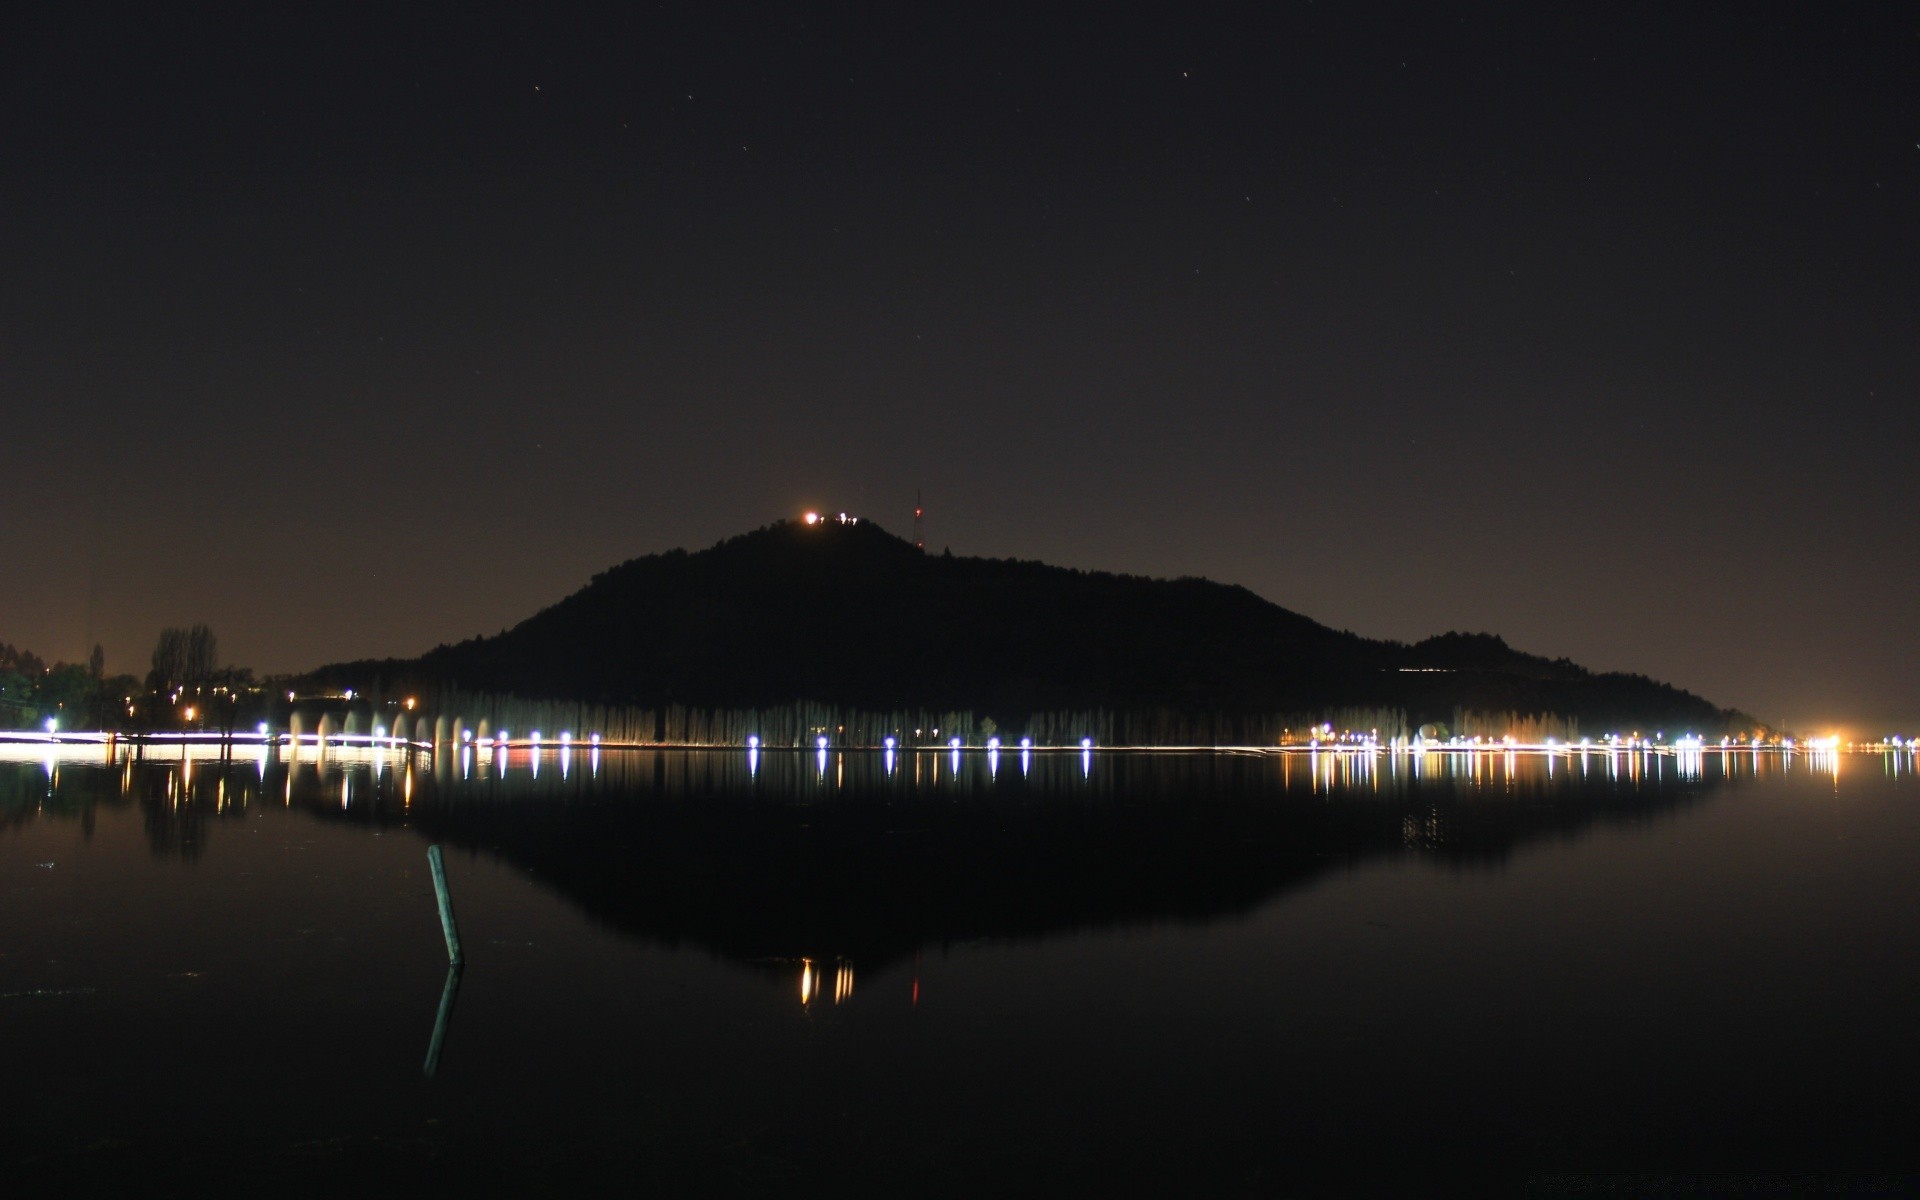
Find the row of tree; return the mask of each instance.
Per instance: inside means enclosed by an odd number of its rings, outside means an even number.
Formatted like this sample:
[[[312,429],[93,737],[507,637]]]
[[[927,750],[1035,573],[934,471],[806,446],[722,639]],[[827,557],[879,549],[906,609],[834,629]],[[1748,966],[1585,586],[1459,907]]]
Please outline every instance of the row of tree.
[[[115,717],[123,715],[127,697],[139,689],[139,682],[131,675],[106,677],[104,649],[96,644],[85,664],[59,661],[50,664],[32,652],[0,642],[0,727],[39,730],[54,721],[56,728],[112,728]]]
[[[599,736],[611,743],[669,745],[743,745],[751,736],[768,746],[810,746],[823,735],[836,745],[880,746],[891,736],[908,745],[955,739],[977,746],[996,736],[1013,745],[1025,737],[1042,746],[1076,745],[1085,737],[1103,745],[1206,746],[1277,745],[1350,735],[1390,742],[1424,731],[1428,737],[1514,738],[1522,742],[1575,741],[1582,735],[1578,720],[1550,713],[1453,709],[1451,725],[1416,726],[1400,708],[1348,708],[1269,714],[1172,708],[1082,709],[989,715],[970,710],[873,710],[814,702],[746,708],[688,706],[628,707],[527,699],[508,694],[442,688],[405,706],[384,697],[377,684],[363,699],[365,717],[358,722],[424,741],[457,728],[484,734]],[[210,627],[202,623],[160,631],[144,682],[129,674],[106,677],[104,648],[96,645],[86,664],[48,663],[31,653],[0,642],[0,727],[41,729],[51,720],[58,729],[232,729],[266,718],[273,706],[249,669],[219,664],[217,639]]]
[[[641,745],[739,746],[754,738],[767,747],[810,747],[823,735],[835,746],[879,747],[891,736],[903,745],[943,743],[953,738],[977,747],[996,737],[1011,746],[1028,737],[1037,746],[1075,746],[1087,737],[1104,746],[1276,746],[1351,735],[1357,739],[1408,740],[1422,730],[1438,740],[1457,734],[1533,742],[1578,740],[1579,723],[1553,714],[1487,713],[1455,709],[1453,725],[1416,726],[1403,709],[1352,707],[1293,713],[1255,714],[1094,708],[993,716],[971,710],[941,711],[914,709],[879,711],[813,702],[751,708],[686,706],[625,707],[538,700],[506,694],[443,687],[407,702],[387,697],[376,685],[337,726],[347,732],[369,733],[376,724],[398,736],[421,741],[471,735],[586,739],[596,734],[607,743]]]
[[[231,731],[237,718],[257,711],[262,700],[250,669],[218,665],[216,636],[206,624],[162,629],[144,679],[128,673],[107,676],[103,646],[95,645],[86,663],[47,662],[34,653],[0,642],[0,728],[42,730],[51,722],[57,730],[129,730],[198,727]]]

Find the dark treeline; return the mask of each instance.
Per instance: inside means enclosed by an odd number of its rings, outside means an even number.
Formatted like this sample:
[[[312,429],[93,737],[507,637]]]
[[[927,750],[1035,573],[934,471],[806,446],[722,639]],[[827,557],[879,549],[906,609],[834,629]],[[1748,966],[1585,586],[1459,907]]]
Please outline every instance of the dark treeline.
[[[870,524],[783,522],[694,553],[676,551],[633,560],[603,572],[578,592],[500,634],[442,646],[416,659],[343,663],[317,670],[309,681],[321,688],[401,687],[557,699],[652,714],[657,740],[699,742],[762,724],[761,737],[779,741],[845,725],[862,732],[940,728],[977,741],[991,719],[1000,734],[1058,743],[1089,735],[1106,744],[1264,744],[1282,740],[1290,729],[1321,722],[1387,739],[1424,726],[1453,727],[1461,711],[1538,715],[1593,734],[1647,727],[1712,735],[1750,730],[1755,720],[1644,676],[1592,673],[1570,662],[1521,653],[1490,634],[1447,634],[1412,645],[1360,637],[1285,610],[1243,589],[1198,579],[1161,580],[1072,570],[1033,562],[930,556]],[[1347,722],[1329,715],[1345,708],[1390,714]]]
[[[96,644],[86,663],[47,662],[34,653],[0,642],[0,728],[45,730],[50,720],[57,730],[145,731],[190,729],[228,732],[267,717],[272,697],[285,690],[256,682],[250,668],[218,664],[216,636],[206,624],[164,628],[156,641],[144,679],[129,672],[107,676],[105,648]]]
[[[1514,737],[1523,742],[1577,741],[1584,732],[1576,721],[1553,715],[1455,709],[1450,724],[1412,725],[1405,710],[1353,707],[1281,714],[1183,713],[1169,709],[1122,711],[1095,708],[997,716],[969,710],[869,710],[816,702],[746,708],[707,707],[670,704],[660,707],[597,705],[446,688],[406,692],[406,697],[376,681],[327,728],[362,735],[377,728],[415,742],[456,741],[463,736],[586,740],[597,734],[604,743],[649,746],[743,746],[753,737],[766,747],[808,748],[824,735],[834,747],[879,748],[891,737],[902,746],[944,744],[957,737],[966,746],[980,746],[997,737],[1011,749],[1027,738],[1038,747],[1072,747],[1089,738],[1102,746],[1193,747],[1276,746],[1345,735],[1374,738],[1384,744],[1417,736]],[[317,719],[290,721],[301,734],[321,731]]]
[[[0,642],[0,728],[44,729],[50,719],[61,729],[116,729],[128,726],[128,704],[143,689],[132,675],[106,676],[104,649],[96,644],[86,663],[48,662],[32,652]]]

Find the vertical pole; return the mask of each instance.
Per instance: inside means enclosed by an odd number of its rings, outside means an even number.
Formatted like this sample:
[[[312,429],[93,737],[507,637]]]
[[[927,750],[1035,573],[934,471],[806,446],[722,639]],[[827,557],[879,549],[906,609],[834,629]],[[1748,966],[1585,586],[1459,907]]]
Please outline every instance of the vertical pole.
[[[457,967],[463,965],[463,957],[447,884],[440,847],[436,844],[429,847],[428,853],[438,904],[438,908],[448,953],[450,966]]]
[[[451,1015],[457,994],[462,968],[456,964],[450,965],[440,1001],[424,1067],[424,1075],[431,1080],[436,1076]]]

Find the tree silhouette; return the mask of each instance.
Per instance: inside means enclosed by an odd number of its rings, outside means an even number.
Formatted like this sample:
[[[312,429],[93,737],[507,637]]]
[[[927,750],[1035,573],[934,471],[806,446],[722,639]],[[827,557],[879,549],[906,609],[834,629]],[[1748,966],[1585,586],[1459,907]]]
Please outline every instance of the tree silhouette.
[[[176,686],[191,686],[204,684],[215,674],[217,640],[209,627],[202,622],[186,628],[168,627],[161,631],[152,656],[152,668],[148,682],[151,690],[164,691]]]

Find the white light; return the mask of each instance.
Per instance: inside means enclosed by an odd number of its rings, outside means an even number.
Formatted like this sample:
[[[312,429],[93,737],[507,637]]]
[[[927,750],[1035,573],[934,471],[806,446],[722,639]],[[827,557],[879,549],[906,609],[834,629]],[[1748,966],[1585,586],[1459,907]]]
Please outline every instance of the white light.
[[[816,738],[816,747],[821,750],[825,750],[828,745],[828,738],[822,734]]]
[[[891,751],[896,747],[896,738],[889,736],[883,739],[883,745],[886,750]]]
[[[757,735],[750,735],[747,740],[747,746],[753,749],[757,749],[760,744],[760,740]],[[598,741],[598,735],[596,735],[595,740]]]
[[[957,751],[962,745],[962,740],[958,737],[952,737],[949,742],[950,748]]]
[[[537,744],[542,741],[540,730],[535,730],[531,732],[530,739],[533,743]]]
[[[1093,745],[1093,740],[1089,737],[1082,737],[1080,745],[1083,750],[1090,750]]]
[[[1023,750],[1031,748],[1032,742],[1030,737],[1022,737],[1020,744]]]
[[[999,737],[990,737],[987,742],[987,748],[991,751],[997,751],[1000,747],[1001,743]]]
[[[563,731],[560,740],[564,743],[570,743],[572,739],[570,731]]]
[[[50,734],[55,733],[58,723],[57,718],[53,717],[48,717],[45,723],[46,731]]]
[[[269,725],[265,722],[261,722],[258,726],[258,733],[263,737],[267,736],[269,729]]]

